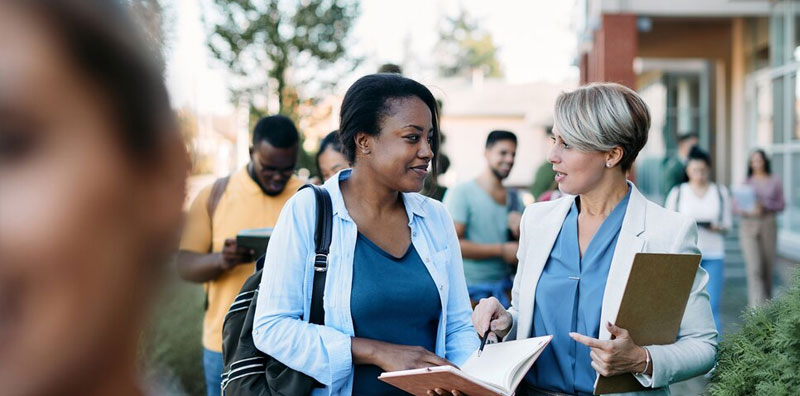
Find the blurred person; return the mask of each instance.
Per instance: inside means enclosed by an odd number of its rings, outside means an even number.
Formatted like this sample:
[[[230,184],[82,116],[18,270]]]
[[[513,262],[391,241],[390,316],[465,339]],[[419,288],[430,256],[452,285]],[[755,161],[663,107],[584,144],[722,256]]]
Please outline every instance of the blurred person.
[[[334,130],[323,138],[316,155],[316,165],[323,182],[327,180],[341,169],[349,168],[350,165],[343,151],[341,142],[339,140],[338,131]]]
[[[669,384],[708,372],[715,362],[717,335],[705,286],[708,281],[706,270],[698,268],[676,341],[667,345],[637,346],[626,330],[611,323],[619,307],[635,253],[698,253],[695,221],[687,216],[670,211],[646,199],[625,176],[647,140],[651,116],[646,104],[633,90],[615,83],[594,83],[560,95],[555,104],[554,143],[547,156],[553,165],[560,190],[569,195],[556,200],[529,205],[523,216],[518,256],[520,260],[512,294],[512,307],[507,310],[493,297],[481,300],[473,314],[473,323],[479,335],[491,328],[489,338],[511,340],[548,335],[554,335],[521,384],[517,395],[565,394],[591,395],[598,375],[610,376],[631,372],[648,391],[633,395],[669,395]]]
[[[537,168],[534,174],[534,178],[530,188],[531,193],[538,202],[542,198],[549,198],[554,190],[557,190],[557,184],[555,181],[555,173],[552,168],[552,164],[545,159]],[[545,131],[546,136],[548,140],[552,139],[553,134],[552,130],[552,126],[548,126]],[[555,199],[556,197],[551,198]]]
[[[711,158],[705,151],[696,146],[690,150],[687,160],[686,171],[689,181],[674,187],[667,197],[665,207],[670,210],[685,214],[695,219],[698,226],[698,247],[702,255],[701,266],[709,273],[709,281],[707,287],[717,332],[721,335],[722,331],[720,311],[720,304],[724,280],[724,260],[725,254],[724,233],[732,227],[732,212],[729,192],[726,187],[710,181]]]
[[[378,69],[377,73],[389,73],[402,75],[403,74],[402,69],[399,65],[391,63],[386,63],[381,65]]]
[[[187,158],[162,79],[161,70],[142,44],[141,36],[123,4],[117,2],[54,0],[46,1],[0,0],[0,115],[0,321],[0,394],[15,396],[54,395],[142,395],[149,391],[137,372],[137,344],[147,320],[149,308],[170,257],[177,246],[187,166]]]
[[[689,133],[678,136],[677,141],[678,148],[676,156],[665,158],[662,185],[663,194],[667,194],[676,186],[689,180],[686,174],[686,165],[688,156],[691,149],[698,144],[699,139],[697,133]]]
[[[313,390],[312,395],[402,395],[406,393],[376,379],[383,372],[463,362],[480,344],[470,321],[471,310],[464,278],[458,240],[450,217],[441,203],[419,194],[430,165],[432,174],[439,170],[435,162],[439,152],[438,116],[433,95],[420,83],[395,74],[373,74],[361,78],[348,89],[341,107],[340,137],[352,168],[340,171],[323,185],[332,198],[333,224],[324,300],[325,326],[312,325],[302,319],[309,317],[313,273],[316,208],[313,191],[302,190],[287,203],[275,227],[267,253],[254,319],[253,338],[257,348],[288,366],[312,377],[325,387]]]
[[[443,186],[433,179],[432,172],[428,176],[425,180],[423,189],[421,193],[428,197],[441,202],[447,190],[447,187]],[[441,175],[446,173],[450,166],[450,160],[446,153],[439,151],[437,162],[438,166],[437,179]]]
[[[512,265],[516,264],[516,252],[518,247],[519,223],[524,206],[518,192],[503,186],[502,181],[507,178],[513,167],[516,155],[517,141],[516,135],[508,131],[497,130],[489,133],[485,143],[486,168],[477,178],[455,186],[447,191],[443,202],[453,218],[461,249],[464,265],[464,271],[471,299],[475,304],[480,299],[492,296],[497,297],[506,308],[509,304],[506,290],[511,288]]]
[[[756,199],[755,208],[749,211],[738,207],[734,200],[734,212],[742,217],[739,230],[740,243],[745,260],[747,272],[748,300],[750,307],[756,307],[772,297],[772,282],[774,266],[776,261],[777,237],[777,228],[776,215],[785,209],[785,202],[782,182],[779,177],[772,174],[770,161],[764,150],[756,150],[749,156],[748,175],[745,184],[754,190]]]
[[[222,350],[222,329],[224,317],[247,278],[254,272],[254,260],[265,253],[249,251],[236,245],[236,235],[240,230],[274,226],[285,203],[303,183],[293,175],[298,158],[299,135],[293,122],[288,117],[276,115],[262,118],[254,127],[251,151],[251,162],[230,176],[207,187],[200,192],[192,204],[187,217],[177,259],[178,272],[184,280],[205,284],[206,310],[203,325],[203,362],[208,396],[219,395],[223,367]]]

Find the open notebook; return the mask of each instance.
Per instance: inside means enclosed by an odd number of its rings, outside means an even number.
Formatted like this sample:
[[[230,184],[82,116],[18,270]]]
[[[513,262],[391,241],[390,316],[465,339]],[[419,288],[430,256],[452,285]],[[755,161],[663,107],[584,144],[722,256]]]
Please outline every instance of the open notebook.
[[[512,396],[516,388],[553,336],[533,338],[486,345],[480,357],[474,352],[462,366],[460,370],[451,366],[441,366],[383,373],[379,379],[414,395],[427,396],[427,391],[439,388],[450,390],[458,390],[470,396]]]

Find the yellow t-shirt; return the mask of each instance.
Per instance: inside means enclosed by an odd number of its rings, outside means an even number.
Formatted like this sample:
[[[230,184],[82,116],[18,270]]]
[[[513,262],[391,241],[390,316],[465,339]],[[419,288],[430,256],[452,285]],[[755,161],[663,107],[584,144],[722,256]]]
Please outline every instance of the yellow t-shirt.
[[[249,175],[246,167],[232,175],[224,193],[220,199],[213,216],[213,220],[209,219],[207,206],[212,186],[208,186],[201,191],[190,207],[179,249],[198,253],[221,252],[226,238],[234,238],[239,230],[274,226],[285,203],[302,185],[299,179],[292,177],[281,194],[277,196],[267,196]],[[239,265],[224,273],[214,280],[207,282],[208,306],[204,319],[202,343],[205,348],[217,352],[222,351],[222,326],[225,315],[245,281],[254,271],[254,262]]]

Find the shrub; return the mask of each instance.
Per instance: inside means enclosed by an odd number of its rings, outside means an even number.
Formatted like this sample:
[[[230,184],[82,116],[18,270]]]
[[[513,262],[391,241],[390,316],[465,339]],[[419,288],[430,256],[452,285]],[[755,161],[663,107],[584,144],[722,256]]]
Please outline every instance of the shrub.
[[[140,346],[140,356],[145,379],[148,384],[156,387],[154,394],[190,395],[205,396],[205,382],[202,364],[202,351],[201,336],[204,311],[203,307],[204,295],[201,286],[173,278],[167,281],[158,301],[150,326],[142,335]]]
[[[784,295],[759,308],[749,310],[743,315],[744,323],[740,331],[727,337],[720,345],[718,366],[714,372],[707,394],[713,396],[756,395],[796,395],[800,386],[800,271],[796,271],[790,286]]]

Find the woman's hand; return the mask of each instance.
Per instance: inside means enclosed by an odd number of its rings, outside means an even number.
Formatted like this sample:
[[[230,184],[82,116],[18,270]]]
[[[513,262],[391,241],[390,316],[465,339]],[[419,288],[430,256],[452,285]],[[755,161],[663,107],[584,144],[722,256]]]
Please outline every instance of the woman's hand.
[[[394,344],[375,340],[354,337],[351,341],[351,349],[354,364],[371,364],[379,367],[386,372],[447,365],[456,366],[447,360],[419,346],[410,346]]]
[[[608,331],[616,338],[612,340],[600,340],[576,333],[570,333],[570,337],[576,341],[591,348],[592,367],[601,375],[607,377],[627,373],[640,373],[647,367],[645,374],[652,374],[652,364],[646,365],[646,359],[647,355],[644,349],[633,342],[627,330],[618,327],[609,323],[606,324]]]
[[[495,297],[488,297],[480,300],[479,304],[475,308],[472,315],[473,326],[481,337],[484,335],[487,329],[491,329],[487,342],[496,342],[507,335],[511,328],[513,319],[510,314]]]
[[[354,364],[371,364],[379,367],[386,372],[406,370],[427,367],[448,365],[458,368],[454,364],[422,347],[401,345],[363,338],[353,337],[351,341],[351,351]],[[447,390],[439,388],[427,391],[428,395],[435,396],[464,396],[458,390]]]

